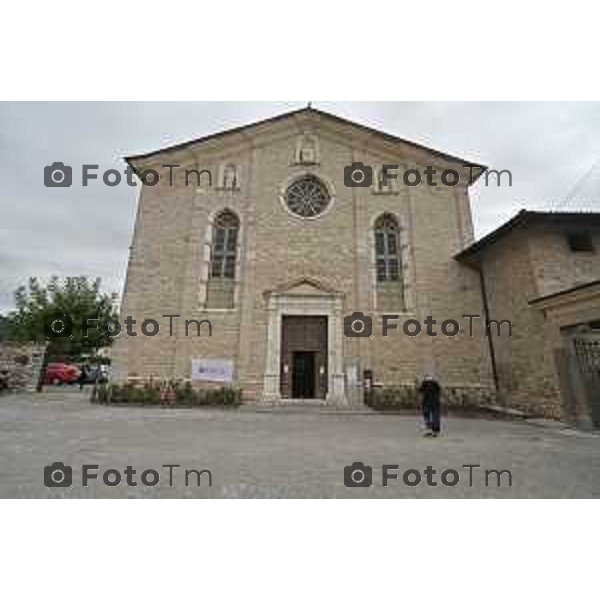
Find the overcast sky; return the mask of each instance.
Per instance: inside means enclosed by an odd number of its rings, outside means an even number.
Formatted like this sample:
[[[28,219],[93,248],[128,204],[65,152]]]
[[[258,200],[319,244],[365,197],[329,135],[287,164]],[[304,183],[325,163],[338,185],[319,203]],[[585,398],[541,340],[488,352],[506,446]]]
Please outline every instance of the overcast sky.
[[[101,276],[106,291],[121,293],[135,213],[138,189],[123,185],[111,189],[96,181],[84,189],[77,180],[72,187],[48,189],[43,184],[43,167],[57,160],[77,167],[84,163],[100,164],[100,172],[108,168],[124,169],[123,156],[154,150],[305,106],[306,102],[249,103],[0,103],[0,313],[13,307],[13,290],[30,276],[48,278],[51,274]],[[313,106],[407,139],[499,169],[511,169],[514,186],[486,187],[478,183],[472,190],[471,202],[478,238],[523,209],[600,210],[600,103],[389,103],[315,102]],[[566,201],[574,190],[574,198]]]

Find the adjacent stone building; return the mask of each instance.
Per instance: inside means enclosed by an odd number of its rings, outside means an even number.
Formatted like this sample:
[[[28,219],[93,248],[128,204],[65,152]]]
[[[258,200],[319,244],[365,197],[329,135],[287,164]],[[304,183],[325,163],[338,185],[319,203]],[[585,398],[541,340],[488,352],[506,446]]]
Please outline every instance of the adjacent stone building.
[[[493,366],[501,399],[506,405],[532,413],[600,427],[600,213],[557,213],[521,211],[518,215],[459,254],[458,261],[470,266],[480,274],[490,319],[511,320],[513,337],[491,337]]]
[[[46,348],[46,343],[28,342],[16,342],[2,341],[0,345],[0,391],[21,392],[31,392],[36,390],[39,381]]]
[[[365,372],[377,386],[411,385],[426,372],[435,373],[445,385],[461,389],[477,398],[494,390],[490,347],[479,318],[474,320],[472,337],[464,314],[484,316],[479,273],[453,258],[474,241],[467,187],[485,168],[478,165],[467,170],[465,161],[314,109],[309,108],[126,160],[140,176],[153,170],[161,176],[156,185],[142,185],[120,317],[136,319],[138,336],[119,335],[113,349],[113,374],[118,381],[168,377],[241,386],[246,396],[262,400],[312,398],[334,403],[360,402]],[[401,174],[410,170],[423,172],[429,167],[436,170],[438,185],[404,185]],[[436,320],[436,335],[406,335],[402,324],[409,319],[423,322],[429,316]],[[372,182],[347,180],[356,162],[372,167]],[[160,331],[154,336],[141,334],[140,325],[145,318],[160,321]],[[442,185],[439,174],[444,170],[460,173],[458,185]],[[397,315],[397,329],[382,335],[383,314]],[[398,165],[398,179],[385,180],[383,165]],[[443,335],[440,324],[447,319],[460,323],[460,332],[454,335],[453,323]],[[365,320],[344,320],[356,312],[364,313]],[[184,320],[202,322],[192,323],[186,334]]]

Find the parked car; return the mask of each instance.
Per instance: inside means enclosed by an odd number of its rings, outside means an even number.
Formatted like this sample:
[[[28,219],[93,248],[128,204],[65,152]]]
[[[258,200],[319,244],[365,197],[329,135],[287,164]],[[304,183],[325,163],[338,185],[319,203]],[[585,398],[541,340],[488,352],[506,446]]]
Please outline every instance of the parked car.
[[[80,376],[81,371],[77,366],[66,363],[49,363],[45,370],[43,381],[44,385],[57,384],[69,384],[76,383]]]
[[[81,375],[77,382],[81,385],[89,384],[93,384],[96,382],[98,375],[98,368],[95,366],[90,366],[89,364],[85,364],[80,367]]]
[[[81,375],[77,382],[82,386],[87,384],[104,383],[108,382],[108,367],[104,365],[95,366],[87,363],[80,366]]]

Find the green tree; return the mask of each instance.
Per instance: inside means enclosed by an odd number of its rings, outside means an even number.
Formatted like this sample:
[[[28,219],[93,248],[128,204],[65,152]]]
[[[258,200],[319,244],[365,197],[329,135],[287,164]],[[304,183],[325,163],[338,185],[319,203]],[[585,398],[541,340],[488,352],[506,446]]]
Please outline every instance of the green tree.
[[[0,341],[8,341],[14,339],[15,335],[15,328],[13,320],[10,316],[0,315]]]
[[[114,307],[113,296],[100,292],[101,280],[80,276],[61,279],[55,275],[46,286],[36,278],[30,278],[27,286],[20,286],[15,293],[16,310],[7,317],[9,324],[4,327],[14,339],[26,341],[48,341],[47,355],[48,359],[60,359],[79,360],[83,354],[93,354],[100,348],[110,345],[114,338],[108,335],[109,323],[117,320],[117,314]]]

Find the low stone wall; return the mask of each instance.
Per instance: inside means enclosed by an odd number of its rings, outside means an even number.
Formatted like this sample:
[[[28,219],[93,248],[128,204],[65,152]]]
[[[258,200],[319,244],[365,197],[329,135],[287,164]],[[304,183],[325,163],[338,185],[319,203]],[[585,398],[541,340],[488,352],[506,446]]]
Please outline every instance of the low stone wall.
[[[5,390],[13,392],[35,391],[37,386],[43,362],[46,347],[46,343],[20,342],[0,342],[0,390]]]
[[[485,386],[442,386],[441,404],[443,408],[468,412],[475,412],[495,404],[497,400],[495,389]],[[365,403],[378,410],[389,410],[418,409],[420,405],[420,399],[417,386],[413,385],[399,385],[393,386],[374,387],[371,393],[365,392]]]

